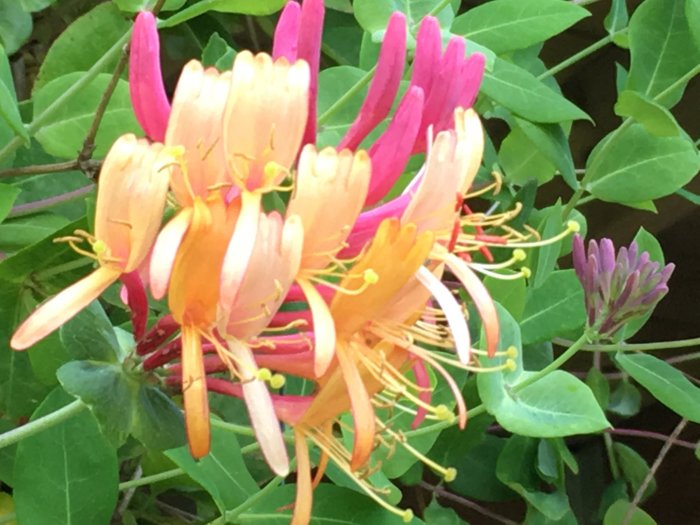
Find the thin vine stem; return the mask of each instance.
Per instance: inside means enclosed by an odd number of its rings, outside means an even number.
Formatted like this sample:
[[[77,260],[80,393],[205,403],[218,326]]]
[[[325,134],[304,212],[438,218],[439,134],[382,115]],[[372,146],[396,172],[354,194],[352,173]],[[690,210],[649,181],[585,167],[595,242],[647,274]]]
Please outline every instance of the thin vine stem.
[[[181,468],[176,468],[170,470],[132,480],[127,481],[119,484],[119,491],[125,491],[131,489],[174,478],[187,473]]]
[[[538,80],[542,80],[553,76],[607,45],[610,44],[615,36],[623,31],[610,34],[595,42],[582,50],[544,72],[537,77]]]
[[[633,515],[635,508],[637,508],[660,466],[680,434],[688,423],[688,419],[682,419],[665,442],[654,462],[647,473],[643,481],[638,488],[628,509],[622,521],[622,525],[628,525]]]
[[[349,88],[349,90],[318,117],[318,125],[321,126],[325,123],[354,97],[361,90],[368,84],[376,72],[377,67],[376,65],[364,74],[354,85]]]
[[[499,523],[506,525],[516,525],[518,523],[506,517],[496,513],[487,508],[482,506],[475,502],[448,491],[441,487],[432,485],[424,481],[419,482],[419,486],[430,491],[435,495],[446,499],[470,509]]]
[[[610,428],[605,431],[606,433],[614,435],[629,437],[635,437],[667,442],[670,437],[665,434],[657,432],[634,429]],[[680,440],[675,440],[670,444],[692,450],[696,448],[696,444],[688,441]]]
[[[222,523],[234,523],[236,518],[241,514],[255,505],[259,501],[278,488],[280,484],[284,479],[282,476],[276,476],[263,488],[258,492],[248,498],[237,507],[229,511],[226,511],[225,515],[219,519],[223,519]]]
[[[88,407],[80,400],[76,400],[71,403],[53,412],[0,435],[0,449],[14,444],[20,441],[50,428],[70,418],[79,413]]]
[[[608,352],[616,352],[620,350],[625,351],[645,351],[683,348],[696,346],[700,346],[700,337],[695,338],[671,341],[630,344],[625,343],[609,344],[584,344],[580,349],[585,351]],[[557,345],[566,346],[572,344],[571,342],[563,339],[556,338],[552,341]]]
[[[51,208],[64,203],[76,200],[92,192],[96,186],[92,184],[59,195],[14,206],[8,214],[8,218],[13,218],[31,214]]]

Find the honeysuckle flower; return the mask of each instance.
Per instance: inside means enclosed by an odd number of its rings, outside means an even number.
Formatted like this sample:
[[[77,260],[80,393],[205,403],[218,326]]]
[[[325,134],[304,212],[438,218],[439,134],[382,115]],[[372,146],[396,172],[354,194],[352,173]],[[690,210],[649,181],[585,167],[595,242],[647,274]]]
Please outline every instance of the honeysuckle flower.
[[[218,310],[218,332],[227,344],[227,348],[218,347],[218,356],[241,385],[243,397],[246,403],[251,422],[267,462],[275,473],[283,476],[289,473],[289,462],[279,423],[275,414],[271,397],[252,352],[250,342],[264,330],[282,302],[297,273],[301,260],[304,231],[299,216],[292,215],[285,220],[277,213],[260,216],[255,246],[233,304],[220,303]],[[283,377],[279,376],[270,378],[277,384]],[[223,272],[229,271],[225,266]]]
[[[70,286],[40,306],[21,324],[12,337],[11,347],[18,350],[26,349],[68,321],[122,276],[135,271],[147,256],[160,226],[168,187],[169,174],[173,160],[169,150],[161,144],[151,144],[132,135],[124,135],[117,140],[108,153],[100,173],[93,234],[76,230],[75,236],[59,239],[68,242],[78,253],[94,259],[100,265],[94,272]],[[87,251],[76,244],[87,240],[91,250]]]
[[[671,263],[661,268],[659,263],[651,260],[648,252],[640,252],[636,242],[632,242],[629,247],[621,247],[616,254],[614,243],[606,238],[599,241],[589,240],[587,252],[582,238],[577,234],[573,241],[573,262],[577,276],[583,287],[587,314],[587,324],[592,337],[599,339],[610,339],[630,320],[652,310],[668,291],[667,284],[676,266]]]

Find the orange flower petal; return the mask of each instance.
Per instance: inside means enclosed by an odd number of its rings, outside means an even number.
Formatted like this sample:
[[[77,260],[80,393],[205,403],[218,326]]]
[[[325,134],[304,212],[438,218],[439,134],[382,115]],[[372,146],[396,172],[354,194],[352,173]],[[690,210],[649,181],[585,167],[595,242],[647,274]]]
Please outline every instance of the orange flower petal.
[[[304,433],[295,430],[295,447],[297,464],[296,497],[291,525],[308,525],[310,521],[313,498],[313,492],[310,468],[311,467],[308,449]]]
[[[210,432],[209,409],[200,335],[193,327],[183,326],[182,333],[182,364],[183,368],[182,381],[187,436],[191,453],[194,458],[198,459],[208,454],[210,449]]]
[[[309,281],[302,279],[298,279],[297,282],[301,288],[305,295],[311,311],[314,325],[314,337],[315,341],[314,352],[314,373],[319,377],[325,374],[335,354],[336,337],[335,324],[327,303],[313,285]]]

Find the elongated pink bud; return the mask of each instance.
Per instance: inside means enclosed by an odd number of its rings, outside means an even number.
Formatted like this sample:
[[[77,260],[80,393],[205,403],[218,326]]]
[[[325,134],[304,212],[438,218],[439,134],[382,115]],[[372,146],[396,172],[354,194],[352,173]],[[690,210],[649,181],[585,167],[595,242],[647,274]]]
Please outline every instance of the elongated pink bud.
[[[472,53],[466,61],[465,66],[465,77],[462,89],[460,90],[461,94],[460,98],[457,105],[466,109],[472,107],[476,99],[484,74],[486,58],[482,53]]]
[[[130,95],[134,112],[139,123],[148,137],[155,141],[163,141],[170,112],[170,106],[163,82],[160,64],[160,49],[155,17],[151,12],[143,11],[138,14],[135,21],[130,46],[129,73],[129,81]]]
[[[275,59],[282,57],[287,58],[290,62],[294,62],[297,58],[298,52],[299,32],[301,19],[301,12],[300,5],[295,1],[290,1],[285,6],[281,14],[274,32],[272,57]]]
[[[424,100],[423,91],[417,87],[411,87],[406,93],[387,129],[371,148],[369,152],[372,163],[372,175],[365,205],[373,205],[382,199],[393,186],[403,172],[408,161],[421,129],[421,116],[424,106]]]
[[[298,49],[298,58],[306,61],[310,68],[309,104],[308,109],[308,118],[302,144],[316,144],[317,97],[318,89],[318,76],[320,63],[321,41],[325,11],[323,0],[305,0],[302,5]]]
[[[433,80],[437,77],[441,54],[441,45],[440,28],[439,23],[436,18],[428,16],[424,18],[421,22],[416,38],[416,51],[413,63],[413,72],[411,78],[411,86],[417,86],[423,89],[427,96],[433,84]]]
[[[339,144],[338,149],[348,148],[355,150],[361,142],[388,114],[393,104],[403,73],[405,63],[406,43],[406,18],[401,12],[396,12],[390,17],[378,59],[376,71],[369,88],[368,93],[353,124]]]

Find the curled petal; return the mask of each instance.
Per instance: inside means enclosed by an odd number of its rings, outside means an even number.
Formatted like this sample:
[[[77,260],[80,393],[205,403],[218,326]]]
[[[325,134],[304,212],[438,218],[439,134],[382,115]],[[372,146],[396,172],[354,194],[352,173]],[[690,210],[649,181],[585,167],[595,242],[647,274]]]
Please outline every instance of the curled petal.
[[[135,21],[130,46],[129,69],[129,82],[130,94],[134,112],[139,123],[145,132],[152,140],[163,142],[170,112],[170,107],[163,82],[160,64],[160,49],[155,17],[151,12],[143,11],[138,14]]]
[[[192,208],[184,208],[169,222],[166,225],[158,236],[154,245],[151,257],[149,283],[152,296],[158,300],[164,297],[167,290],[178,250],[185,234],[190,226],[192,220],[193,212]]]
[[[486,350],[489,357],[494,357],[497,350],[500,334],[500,330],[498,318],[494,303],[488,291],[484,285],[469,267],[463,261],[453,254],[449,254],[447,258],[446,263],[456,276],[462,283],[473,301],[482,320],[486,341]]]
[[[295,431],[295,447],[297,463],[296,498],[291,525],[308,525],[310,521],[313,496],[313,492],[311,474],[311,467],[308,448],[304,434],[299,431]]]
[[[328,305],[310,282],[300,278],[297,282],[304,292],[312,314],[313,320],[315,343],[314,349],[315,349],[314,369],[317,377],[321,377],[326,371],[330,365],[335,353],[336,337],[335,324]]]
[[[72,318],[116,281],[121,274],[120,270],[107,266],[103,266],[67,288],[41,305],[21,324],[12,337],[9,345],[16,350],[23,350],[28,348],[51,333]]]
[[[279,422],[275,414],[272,399],[265,383],[256,377],[258,367],[250,349],[239,341],[231,339],[227,341],[229,349],[237,360],[242,380],[243,395],[252,425],[266,461],[275,474],[279,476],[286,476],[289,472],[289,461]]]

